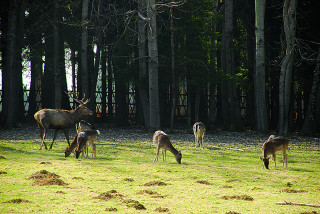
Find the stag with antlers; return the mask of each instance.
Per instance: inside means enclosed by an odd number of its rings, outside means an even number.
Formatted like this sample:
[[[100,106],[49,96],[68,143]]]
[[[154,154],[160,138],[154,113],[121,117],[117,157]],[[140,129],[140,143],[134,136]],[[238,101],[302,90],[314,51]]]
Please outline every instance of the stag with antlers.
[[[84,101],[85,98],[79,100],[72,95],[73,100],[79,104],[79,106],[72,110],[56,109],[44,109],[40,110],[34,114],[34,118],[35,118],[40,129],[40,136],[42,143],[40,149],[41,150],[43,145],[47,149],[46,143],[44,142],[48,129],[55,129],[53,139],[51,144],[49,150],[52,149],[53,144],[56,137],[59,131],[62,129],[69,145],[70,146],[68,129],[74,127],[76,123],[83,119],[84,116],[89,115],[93,115],[93,113],[90,109],[85,106],[91,100],[87,99],[88,100]]]

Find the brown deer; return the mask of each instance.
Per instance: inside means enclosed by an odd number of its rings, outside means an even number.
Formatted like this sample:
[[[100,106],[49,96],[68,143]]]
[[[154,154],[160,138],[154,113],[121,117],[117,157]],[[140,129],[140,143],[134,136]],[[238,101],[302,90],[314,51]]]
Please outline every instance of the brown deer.
[[[88,130],[93,130],[95,129],[93,125],[83,120],[80,121],[80,122],[76,124],[76,130],[78,134],[81,132]],[[95,141],[88,141],[86,147],[85,151],[87,154],[87,158],[88,156],[88,146],[91,145],[92,149],[92,157],[96,157],[96,146],[94,142]]]
[[[196,148],[198,144],[201,148],[204,148],[203,141],[204,135],[206,131],[206,129],[205,125],[201,122],[196,122],[193,126],[193,130],[195,138],[195,146]]]
[[[72,127],[81,120],[84,116],[88,115],[92,115],[94,113],[90,109],[85,106],[89,102],[88,98],[85,102],[83,97],[82,101],[72,97],[76,102],[80,104],[77,108],[72,110],[54,109],[44,109],[40,110],[34,114],[34,118],[35,118],[40,129],[40,137],[42,141],[42,146],[41,144],[40,151],[43,145],[45,146],[45,149],[47,149],[46,143],[44,142],[48,129],[55,129],[53,139],[51,144],[49,150],[52,149],[53,144],[56,137],[59,131],[63,130],[68,143],[70,146],[69,139],[68,129]]]
[[[160,149],[162,150],[163,160],[163,162],[167,163],[166,162],[166,150],[168,150],[173,153],[178,164],[181,164],[181,160],[182,156],[181,152],[176,150],[171,143],[169,138],[167,134],[162,131],[156,131],[153,136],[153,142],[157,150],[156,153],[156,158],[155,156],[154,162],[158,162],[158,158]]]
[[[273,155],[273,157],[275,164],[275,168],[277,168],[276,165],[276,152],[281,151],[282,151],[283,155],[283,169],[284,167],[284,162],[286,165],[286,169],[287,167],[287,156],[286,152],[288,148],[289,144],[289,140],[285,138],[281,137],[276,137],[273,135],[271,135],[268,139],[263,145],[262,149],[263,153],[263,159],[261,156],[260,159],[262,159],[267,170],[268,168],[269,170],[269,163],[270,155]]]
[[[85,152],[83,151],[86,150],[86,158],[88,158],[88,148],[87,144],[94,144],[94,141],[100,133],[99,130],[90,129],[77,133],[79,134],[76,134],[70,146],[68,147],[67,148],[65,152],[65,157],[68,157],[76,147],[76,157],[78,160],[78,156],[79,158],[81,152]]]

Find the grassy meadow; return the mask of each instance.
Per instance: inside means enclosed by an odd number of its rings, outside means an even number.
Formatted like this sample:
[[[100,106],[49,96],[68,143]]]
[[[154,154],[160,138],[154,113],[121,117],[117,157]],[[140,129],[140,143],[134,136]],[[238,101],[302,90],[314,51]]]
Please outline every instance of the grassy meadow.
[[[0,134],[0,213],[320,213],[320,208],[316,207],[291,205],[278,205],[277,202],[289,202],[320,205],[320,150],[318,145],[314,145],[304,142],[290,144],[288,152],[288,169],[282,169],[282,156],[280,152],[277,156],[277,170],[272,159],[270,163],[270,170],[262,169],[261,152],[261,143],[245,144],[241,142],[232,144],[217,142],[205,136],[205,149],[194,148],[194,142],[191,134],[187,134],[185,139],[175,139],[174,134],[171,139],[175,148],[182,151],[182,164],[178,165],[171,153],[167,151],[167,163],[162,163],[162,156],[157,164],[152,162],[155,156],[155,149],[151,141],[152,133],[147,137],[139,139],[130,135],[120,139],[111,139],[100,137],[97,142],[97,158],[91,158],[91,147],[88,159],[75,159],[72,154],[66,159],[63,153],[68,143],[61,137],[53,146],[53,150],[48,151],[44,150],[39,151],[40,139],[14,140],[1,140]],[[42,180],[34,178],[41,172],[54,173],[51,177]],[[48,137],[47,142],[52,142]],[[238,150],[231,149],[236,147]]]

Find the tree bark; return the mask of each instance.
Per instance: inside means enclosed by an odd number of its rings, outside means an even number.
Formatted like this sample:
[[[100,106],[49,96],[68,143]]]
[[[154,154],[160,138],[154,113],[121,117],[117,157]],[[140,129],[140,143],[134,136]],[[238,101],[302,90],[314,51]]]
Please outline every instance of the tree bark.
[[[294,49],[295,40],[296,22],[295,15],[296,17],[296,10],[297,0],[285,0],[283,8],[283,16],[284,28],[286,40],[286,54],[282,62],[279,83],[279,135],[287,135],[288,131],[289,114],[291,86],[292,72],[293,67]]]
[[[7,84],[4,84],[3,93],[3,104],[2,108],[3,108],[2,112],[3,120],[4,127],[11,128],[13,127],[17,120],[16,109],[18,98],[17,84],[16,80],[18,71],[16,65],[18,62],[16,55],[17,51],[17,46],[18,26],[18,12],[19,0],[14,0],[9,3],[8,15],[8,19],[7,42],[7,46],[6,50],[5,63],[6,67],[3,71],[4,81],[7,81]]]
[[[174,19],[173,12],[173,7],[171,7],[170,10],[170,29],[171,51],[171,89],[170,93],[171,99],[171,104],[170,123],[170,128],[172,132],[174,127],[174,122],[176,105],[176,101],[178,92],[177,93],[177,88],[179,88],[179,85],[176,80],[175,67],[175,52],[174,33],[174,22],[173,17]]]
[[[88,28],[87,30],[88,24],[88,1],[90,0],[83,0],[82,5],[82,26],[81,45],[81,67],[82,73],[81,71],[82,79],[82,93],[87,96],[91,95],[89,93],[89,85],[88,78],[89,78],[88,71]]]
[[[320,48],[318,54],[317,58],[313,78],[313,80],[311,92],[309,96],[309,103],[306,112],[306,114],[302,129],[302,133],[305,134],[312,134],[313,132],[313,128],[315,120],[314,115],[315,117],[316,99],[317,95],[319,86],[319,82],[320,64]]]
[[[61,99],[62,101],[61,95],[62,97],[61,88],[61,77],[60,79],[61,73],[59,63],[59,31],[58,12],[58,0],[54,0],[54,5],[53,9],[54,13],[53,22],[53,36],[54,40],[53,49],[53,61],[54,81],[54,108],[59,109],[61,109]]]
[[[150,20],[148,28],[148,45],[149,59],[148,63],[149,77],[149,97],[150,119],[150,129],[158,129],[160,126],[160,119],[159,98],[158,75],[158,56],[157,35],[156,12],[155,0],[147,0],[147,13]]]
[[[144,17],[140,17],[138,20],[138,43],[139,65],[139,82],[138,86],[139,96],[143,114],[144,126],[147,128],[151,127],[150,126],[150,110],[148,100],[148,79],[147,66],[146,45],[146,31],[145,27],[147,23],[144,19]],[[146,7],[145,0],[139,0],[138,3],[138,12],[143,16],[146,9]]]
[[[256,129],[260,131],[268,131],[268,120],[266,102],[265,79],[265,50],[264,31],[265,5],[265,0],[256,0],[256,60],[254,80],[254,85],[255,107],[255,111]]]

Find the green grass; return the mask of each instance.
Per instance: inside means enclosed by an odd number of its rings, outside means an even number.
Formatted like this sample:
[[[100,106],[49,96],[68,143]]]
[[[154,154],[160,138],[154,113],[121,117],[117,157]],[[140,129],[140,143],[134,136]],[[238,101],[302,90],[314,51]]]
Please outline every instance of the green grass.
[[[270,170],[262,169],[262,163],[259,159],[261,152],[261,146],[252,146],[238,145],[244,152],[227,149],[224,145],[217,147],[214,141],[204,149],[194,148],[194,143],[181,141],[173,145],[183,153],[182,164],[178,165],[170,152],[167,153],[167,163],[163,163],[161,158],[158,163],[153,163],[155,150],[150,140],[145,142],[130,140],[119,142],[111,142],[101,139],[97,144],[97,157],[77,160],[73,157],[64,158],[64,150],[66,146],[66,142],[60,140],[56,142],[51,151],[38,150],[40,145],[38,140],[22,141],[0,141],[0,155],[6,159],[0,159],[0,213],[108,213],[107,209],[116,208],[118,213],[160,213],[155,210],[161,208],[169,213],[226,213],[231,211],[239,213],[287,213],[320,212],[320,208],[302,206],[276,205],[276,202],[290,202],[312,204],[320,204],[320,152],[318,147],[304,148],[291,146],[288,152],[288,169],[282,169],[281,154],[278,155],[277,163],[278,169],[274,169],[274,162],[270,161]],[[56,174],[68,185],[62,186],[54,185],[38,186],[28,177],[41,170],[46,170]],[[94,198],[111,190],[115,190],[114,197],[105,200]],[[144,206],[147,210],[140,210],[130,206],[129,199],[137,201]],[[149,182],[160,182],[164,182],[167,186],[144,186]],[[25,200],[21,203],[12,203],[13,198]],[[41,162],[50,162],[45,165]]]

